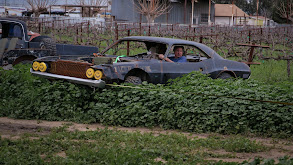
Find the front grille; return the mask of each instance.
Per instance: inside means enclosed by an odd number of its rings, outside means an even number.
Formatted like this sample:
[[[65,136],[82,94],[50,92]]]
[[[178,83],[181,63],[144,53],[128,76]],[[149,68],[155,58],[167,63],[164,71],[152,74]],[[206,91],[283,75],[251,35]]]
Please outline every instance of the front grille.
[[[86,75],[86,71],[89,67],[93,65],[94,64],[83,62],[67,61],[61,60],[57,60],[59,61],[53,62],[51,64],[50,69],[50,73],[67,76],[81,78],[87,79]]]

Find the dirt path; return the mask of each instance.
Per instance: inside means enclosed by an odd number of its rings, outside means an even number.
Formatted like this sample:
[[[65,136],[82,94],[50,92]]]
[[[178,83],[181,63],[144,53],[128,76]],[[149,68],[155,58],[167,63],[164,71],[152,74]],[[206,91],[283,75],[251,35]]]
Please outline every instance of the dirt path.
[[[106,127],[100,124],[80,124],[69,122],[57,122],[37,120],[17,120],[4,117],[0,117],[0,135],[2,138],[17,139],[22,135],[26,133],[32,133],[41,135],[45,135],[50,133],[52,128],[61,127],[65,125],[69,127],[68,130],[73,131],[77,130],[80,131],[85,131],[101,129],[105,129],[105,128],[130,132],[136,132],[147,133],[151,132],[155,135],[170,133],[179,133],[178,131],[168,130],[163,130],[159,128],[147,129],[149,128],[137,128],[115,127]],[[249,138],[252,140],[263,143],[262,144],[273,148],[267,152],[249,153],[232,153],[236,155],[236,158],[213,158],[209,160],[220,160],[232,162],[242,162],[245,160],[251,160],[257,157],[266,158],[264,159],[272,158],[276,160],[280,157],[287,156],[293,157],[293,140],[288,139],[286,140],[281,139],[261,138]],[[181,132],[180,133],[185,135],[191,138],[197,137],[198,138],[206,138],[211,134],[193,134]],[[218,154],[228,154],[230,153],[223,150],[211,151]],[[218,136],[223,136],[222,134]]]
[[[38,134],[41,132],[38,130],[42,130],[42,134],[50,133],[50,130],[53,128],[65,126],[65,125],[69,127],[67,130],[72,131],[78,130],[79,131],[93,131],[99,129],[103,129],[108,128],[106,129],[125,131],[132,132],[136,132],[138,131],[142,133],[148,133],[152,132],[154,135],[171,133],[175,133],[178,131],[167,131],[160,128],[155,128],[151,129],[147,128],[132,127],[134,128],[124,127],[112,127],[106,126],[99,124],[81,124],[70,122],[51,121],[35,120],[30,120],[12,119],[5,117],[0,117],[0,133],[3,138],[5,136],[4,135],[9,138],[9,136],[18,136],[24,133],[34,133]],[[190,133],[185,133],[179,132],[181,133],[191,137],[206,138],[210,135],[208,134],[194,134],[190,135]]]

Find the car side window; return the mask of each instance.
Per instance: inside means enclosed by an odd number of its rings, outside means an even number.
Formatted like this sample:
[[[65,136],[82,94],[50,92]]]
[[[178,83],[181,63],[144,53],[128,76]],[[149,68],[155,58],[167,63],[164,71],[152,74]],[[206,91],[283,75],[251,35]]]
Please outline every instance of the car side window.
[[[2,37],[2,24],[0,22],[0,40]]]
[[[186,56],[188,62],[199,62],[207,59],[210,58],[207,54],[197,47],[192,45],[179,45],[184,47],[184,52],[183,56]],[[168,57],[170,57],[174,56],[174,47],[176,46],[180,46],[178,45],[174,45],[171,50]]]

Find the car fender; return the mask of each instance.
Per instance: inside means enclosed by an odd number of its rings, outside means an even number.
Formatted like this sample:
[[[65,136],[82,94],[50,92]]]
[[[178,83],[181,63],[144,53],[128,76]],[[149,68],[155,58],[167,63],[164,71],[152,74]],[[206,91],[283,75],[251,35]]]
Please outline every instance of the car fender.
[[[13,61],[12,65],[15,65],[20,63],[24,61],[32,61],[38,57],[31,55],[23,55],[25,56],[21,56],[17,58]]]
[[[32,59],[33,60],[37,58],[48,56],[48,51],[46,50],[28,49],[14,49],[16,50],[11,50],[5,53],[3,57],[3,61],[7,61],[9,65],[10,64],[14,64],[13,65],[17,64],[23,60],[28,60]],[[16,60],[18,61],[15,61]]]
[[[219,72],[216,77],[217,78],[223,73],[229,73],[232,77],[236,78],[236,75],[233,71],[229,70],[224,70],[220,72]]]
[[[104,64],[102,65],[95,65],[91,67],[94,68],[96,70],[100,70],[102,71],[105,78],[108,79],[121,79],[122,76],[116,72],[115,71],[115,67],[114,69],[113,65]]]
[[[51,38],[48,36],[37,36],[33,38],[29,41],[32,42],[38,42],[42,41],[43,38]]]
[[[122,64],[106,64],[93,66],[94,69],[102,70],[106,78],[113,79],[118,79],[124,81],[127,76],[132,76],[136,75],[137,76],[141,76],[142,80],[147,81],[150,79],[148,73],[150,69],[150,67],[148,66],[138,66],[138,64],[137,63],[133,63],[129,64],[124,63]]]
[[[143,82],[144,81],[149,81],[150,79],[149,73],[147,72],[145,68],[134,68],[132,69],[125,75],[123,80],[124,80],[129,76],[136,76],[141,78]]]

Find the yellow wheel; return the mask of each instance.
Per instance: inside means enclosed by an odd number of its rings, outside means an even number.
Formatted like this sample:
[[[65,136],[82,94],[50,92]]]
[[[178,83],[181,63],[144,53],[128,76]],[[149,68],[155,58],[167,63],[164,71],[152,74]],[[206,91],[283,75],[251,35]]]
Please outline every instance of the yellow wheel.
[[[40,63],[36,61],[34,62],[33,63],[32,67],[34,71],[38,71],[40,66]]]
[[[94,69],[90,68],[88,70],[87,68],[86,75],[87,77],[91,79],[92,78],[94,77],[94,71],[95,73]]]
[[[47,71],[48,67],[46,63],[42,62],[41,61],[39,68],[40,71],[43,72]]]
[[[101,79],[103,75],[102,71],[99,70],[95,71],[94,76],[94,77],[96,80],[100,80]]]

